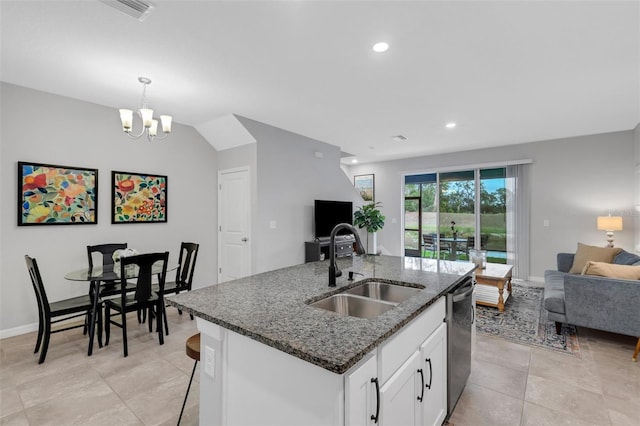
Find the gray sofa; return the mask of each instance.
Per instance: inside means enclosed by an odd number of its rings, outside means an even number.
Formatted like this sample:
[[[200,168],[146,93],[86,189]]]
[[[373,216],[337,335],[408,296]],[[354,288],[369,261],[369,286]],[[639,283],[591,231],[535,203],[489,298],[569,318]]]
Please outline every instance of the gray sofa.
[[[589,275],[569,274],[575,255],[571,253],[558,253],[557,258],[558,270],[545,270],[545,280],[544,305],[548,313],[548,319],[556,322],[556,332],[560,335],[561,325],[564,323],[638,337],[638,344],[633,359],[637,359],[637,352],[640,347],[640,281],[609,278]],[[614,258],[614,263],[636,265],[640,258],[624,251]]]

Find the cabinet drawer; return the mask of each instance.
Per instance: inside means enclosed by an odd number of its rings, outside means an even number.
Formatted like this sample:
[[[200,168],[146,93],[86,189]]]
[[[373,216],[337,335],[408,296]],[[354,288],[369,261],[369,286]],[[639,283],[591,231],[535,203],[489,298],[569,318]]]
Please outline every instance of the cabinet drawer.
[[[393,374],[419,347],[444,321],[446,309],[445,297],[442,297],[419,316],[413,320],[398,333],[393,337],[378,348],[379,365],[380,369],[379,374],[380,382],[385,383]]]

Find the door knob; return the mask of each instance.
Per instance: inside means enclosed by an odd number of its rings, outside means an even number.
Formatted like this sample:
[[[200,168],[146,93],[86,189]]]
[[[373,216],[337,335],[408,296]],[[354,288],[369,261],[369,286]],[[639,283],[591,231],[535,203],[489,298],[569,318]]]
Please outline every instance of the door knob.
[[[247,242],[248,240],[248,238],[247,237],[243,237],[241,241],[243,242]]]

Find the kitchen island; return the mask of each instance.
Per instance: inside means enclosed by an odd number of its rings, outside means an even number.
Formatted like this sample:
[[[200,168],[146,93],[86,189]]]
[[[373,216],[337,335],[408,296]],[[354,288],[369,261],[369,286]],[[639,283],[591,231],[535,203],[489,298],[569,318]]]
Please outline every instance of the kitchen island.
[[[281,269],[207,287],[167,298],[169,303],[196,316],[201,333],[200,424],[359,424],[352,409],[363,412],[362,420],[388,415],[393,411],[381,403],[380,394],[401,368],[420,347],[423,340],[444,324],[444,295],[472,273],[474,264],[417,258],[382,256],[342,258],[337,263],[343,272],[335,288],[328,287],[328,262],[315,262]],[[367,319],[344,316],[308,305],[313,302],[355,286],[360,280],[371,279],[421,288],[415,295],[375,318]],[[446,377],[446,359],[442,359],[437,372],[430,363],[431,376]],[[362,371],[367,371],[360,385],[355,386],[352,378]],[[348,281],[348,270],[355,273],[354,281]],[[421,377],[413,380],[424,380],[425,369],[421,368]],[[363,394],[355,398],[359,386]],[[439,349],[447,346],[440,341]]]

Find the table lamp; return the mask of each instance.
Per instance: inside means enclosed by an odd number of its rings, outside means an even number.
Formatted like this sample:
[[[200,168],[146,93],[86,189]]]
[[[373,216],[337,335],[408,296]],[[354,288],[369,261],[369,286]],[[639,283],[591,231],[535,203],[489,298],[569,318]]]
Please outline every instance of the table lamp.
[[[601,216],[597,217],[597,229],[606,231],[607,239],[607,247],[614,247],[613,242],[613,231],[621,231],[623,228],[623,222],[621,216],[612,216]]]

